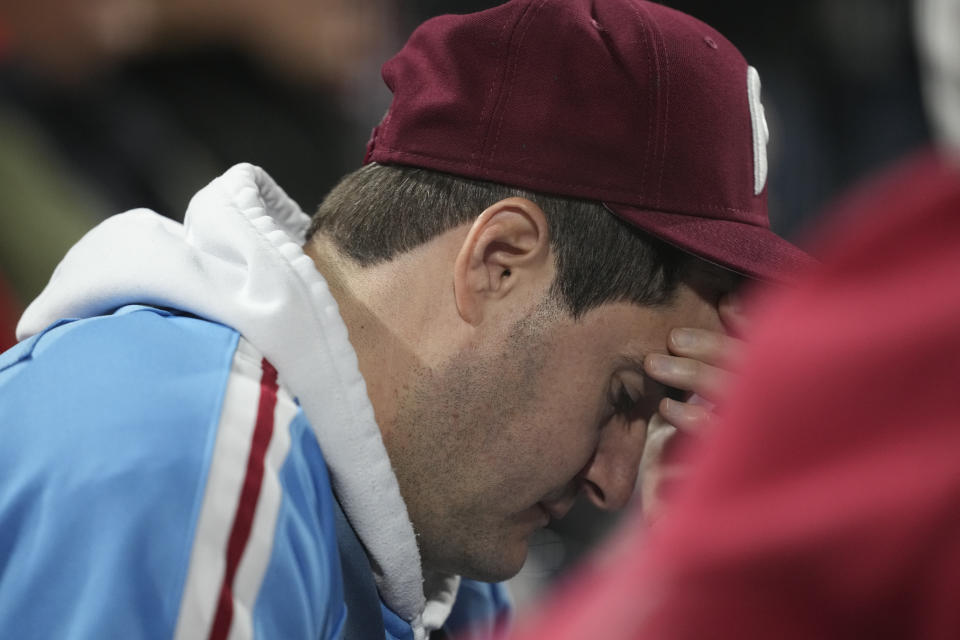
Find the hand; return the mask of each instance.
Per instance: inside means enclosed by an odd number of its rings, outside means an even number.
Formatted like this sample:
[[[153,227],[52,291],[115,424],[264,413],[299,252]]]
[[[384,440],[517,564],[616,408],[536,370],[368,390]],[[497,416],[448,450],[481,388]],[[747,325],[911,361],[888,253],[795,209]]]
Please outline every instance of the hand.
[[[715,405],[732,377],[742,345],[741,338],[747,326],[737,295],[730,294],[721,298],[717,311],[728,333],[692,328],[674,328],[668,336],[668,347],[670,354],[649,354],[643,365],[648,376],[666,385],[693,394],[685,401],[664,397],[648,425],[647,438],[640,466],[640,487],[643,513],[648,522],[654,522],[662,512],[664,497],[669,487],[688,473],[684,463],[669,459],[671,446],[676,444],[679,433],[696,434],[703,430],[715,417]]]

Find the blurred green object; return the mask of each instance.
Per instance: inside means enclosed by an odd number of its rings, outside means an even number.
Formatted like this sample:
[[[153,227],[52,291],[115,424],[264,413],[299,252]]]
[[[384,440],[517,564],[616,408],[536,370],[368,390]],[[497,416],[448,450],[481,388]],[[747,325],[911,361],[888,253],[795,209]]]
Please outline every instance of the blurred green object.
[[[0,109],[0,192],[0,216],[4,231],[0,236],[0,269],[19,300],[25,304],[37,296],[48,281],[55,267],[72,244],[101,219],[98,213],[106,210],[101,201],[90,189],[74,178],[74,174],[58,160],[58,155],[44,135],[25,118],[16,112]]]

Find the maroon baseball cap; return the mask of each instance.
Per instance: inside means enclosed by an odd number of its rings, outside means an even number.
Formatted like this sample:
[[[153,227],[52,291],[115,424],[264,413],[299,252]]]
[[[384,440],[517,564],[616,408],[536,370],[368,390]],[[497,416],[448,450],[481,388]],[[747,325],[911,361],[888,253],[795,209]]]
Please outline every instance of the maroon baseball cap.
[[[683,13],[643,0],[515,0],[477,14],[440,16],[420,25],[400,52],[383,66],[383,77],[394,95],[391,108],[372,134],[364,161],[416,166],[553,194],[599,201],[624,220],[692,254],[751,277],[785,281],[812,259],[770,230],[766,191],[766,125],[759,99],[759,78],[735,47],[714,29]]]

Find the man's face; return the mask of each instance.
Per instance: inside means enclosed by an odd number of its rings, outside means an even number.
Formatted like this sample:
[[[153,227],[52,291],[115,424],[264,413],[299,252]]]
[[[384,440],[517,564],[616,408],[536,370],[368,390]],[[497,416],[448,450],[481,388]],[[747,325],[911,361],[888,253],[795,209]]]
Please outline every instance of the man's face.
[[[645,375],[641,366],[646,353],[665,353],[668,330],[680,326],[722,330],[716,306],[720,291],[698,280],[682,285],[672,305],[656,308],[623,303],[607,304],[586,313],[578,322],[546,302],[511,327],[502,340],[493,339],[457,354],[437,370],[422,371],[400,403],[395,427],[385,439],[416,531],[425,569],[491,581],[504,580],[519,571],[526,557],[529,536],[537,529],[565,514],[582,488],[601,508],[619,508],[628,501],[634,485],[649,420],[666,389]]]

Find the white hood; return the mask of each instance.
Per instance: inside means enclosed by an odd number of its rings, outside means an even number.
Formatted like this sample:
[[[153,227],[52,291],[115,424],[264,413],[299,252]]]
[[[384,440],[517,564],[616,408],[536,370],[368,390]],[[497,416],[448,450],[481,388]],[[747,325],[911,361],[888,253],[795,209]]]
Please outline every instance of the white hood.
[[[244,163],[229,170],[193,197],[182,225],[143,208],[109,218],[89,232],[67,253],[45,290],[26,310],[16,331],[19,339],[34,335],[58,319],[99,316],[127,304],[139,303],[182,310],[235,328],[278,369],[281,382],[299,400],[323,450],[335,490],[350,521],[371,556],[381,597],[392,610],[413,624],[416,638],[425,637],[423,579],[414,533],[382,440],[347,331],[326,282],[301,248],[310,220],[262,169]],[[450,593],[440,595],[440,601],[453,600]]]

